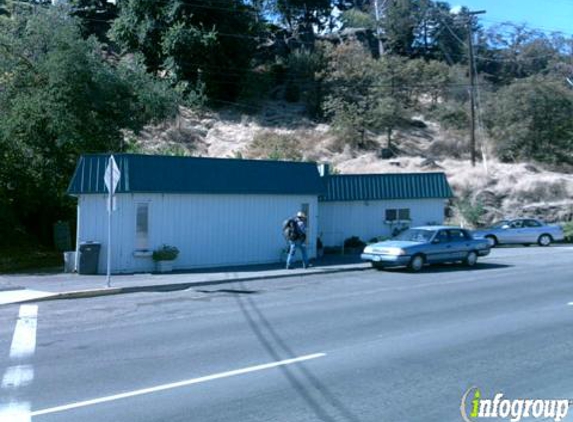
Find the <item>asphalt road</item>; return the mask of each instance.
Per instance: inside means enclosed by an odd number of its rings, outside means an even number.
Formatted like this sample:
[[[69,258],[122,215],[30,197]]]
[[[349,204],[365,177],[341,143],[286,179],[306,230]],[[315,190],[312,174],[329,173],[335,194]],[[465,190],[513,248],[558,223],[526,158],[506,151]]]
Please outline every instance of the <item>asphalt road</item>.
[[[0,422],[23,422],[28,408],[33,421],[203,422],[394,421],[448,422],[461,421],[460,406],[462,396],[469,387],[478,386],[488,399],[499,391],[509,398],[573,398],[573,248],[528,248],[497,249],[472,271],[460,266],[431,267],[416,275],[402,270],[360,272],[221,285],[203,289],[139,294],[38,303],[36,327],[29,317],[16,329],[20,306],[13,305],[0,308],[0,376],[4,374],[0,396]],[[14,354],[15,330],[28,330],[21,347],[33,350]],[[35,330],[33,347],[30,332]],[[573,420],[573,410],[566,420]]]

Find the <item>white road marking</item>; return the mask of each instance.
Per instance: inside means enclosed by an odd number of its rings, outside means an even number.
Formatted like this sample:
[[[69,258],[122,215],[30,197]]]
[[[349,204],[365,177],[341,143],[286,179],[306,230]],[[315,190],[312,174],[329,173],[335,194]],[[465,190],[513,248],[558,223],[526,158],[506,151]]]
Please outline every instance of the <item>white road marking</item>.
[[[97,398],[92,400],[83,401],[46,409],[34,411],[29,414],[32,416],[37,416],[60,412],[99,404],[133,397],[187,386],[210,381],[249,373],[288,365],[326,356],[326,353],[316,353],[295,358],[264,364],[211,375],[157,386],[128,392],[110,396]]]
[[[34,354],[36,345],[36,334],[38,305],[22,305],[20,308],[19,318],[16,325],[10,351],[10,359],[21,359],[32,356]]]
[[[0,422],[31,422],[31,417],[30,411],[31,405],[27,402],[22,402],[15,400],[15,390],[31,383],[34,377],[34,371],[32,365],[15,365],[8,368],[7,369],[2,379],[1,387],[3,391],[11,390],[8,403],[2,403],[0,406]],[[36,346],[36,336],[38,305],[21,305],[18,320],[15,328],[10,351],[10,358],[13,360],[20,360],[31,357],[34,354]]]
[[[30,384],[33,380],[34,376],[34,368],[30,365],[20,365],[16,366],[9,367],[6,371],[2,380],[1,389],[13,389],[26,386]]]
[[[0,407],[0,422],[31,422],[30,407],[30,403],[10,403],[10,404]]]
[[[55,296],[57,293],[25,289],[18,290],[1,292],[0,293],[0,305],[3,305],[16,303]]]

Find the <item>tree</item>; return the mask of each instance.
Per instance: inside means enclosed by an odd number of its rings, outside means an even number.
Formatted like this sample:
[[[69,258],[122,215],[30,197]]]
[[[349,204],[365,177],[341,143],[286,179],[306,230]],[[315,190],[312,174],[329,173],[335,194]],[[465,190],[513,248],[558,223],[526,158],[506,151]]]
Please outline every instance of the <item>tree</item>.
[[[69,0],[72,15],[80,18],[82,25],[82,29],[85,36],[95,35],[100,41],[108,41],[107,33],[111,27],[112,21],[118,17],[118,9],[115,1],[111,2],[107,0]]]
[[[392,134],[394,129],[408,119],[409,91],[411,84],[406,65],[406,59],[388,55],[376,60],[357,42],[351,42],[336,47],[329,53],[330,61],[327,73],[326,84],[329,94],[322,105],[326,115],[331,118],[333,126],[342,138],[352,146],[363,148],[367,145],[367,131],[384,132],[387,138],[387,148],[392,150]]]
[[[326,53],[329,63],[326,72],[327,76],[325,80],[327,95],[323,103],[323,109],[326,117],[330,118],[334,129],[344,141],[352,146],[364,147],[366,140],[366,131],[370,128],[375,102],[373,87],[375,80],[375,61],[362,45],[356,42],[350,42],[328,49]]]
[[[119,16],[113,23],[110,36],[121,48],[124,53],[133,52],[142,52],[149,70],[155,73],[167,74],[174,83],[182,81],[188,82],[191,87],[205,82],[209,96],[220,99],[234,99],[240,91],[240,83],[249,67],[255,51],[257,34],[259,27],[257,10],[239,0],[228,0],[206,1],[201,4],[184,0],[126,0],[121,3]]]
[[[415,0],[389,0],[386,9],[383,20],[384,44],[386,50],[392,53],[407,56],[411,55],[415,37],[414,32],[418,25],[419,19],[419,1]]]
[[[295,34],[299,41],[308,46],[312,47],[315,41],[315,27],[321,30],[327,27],[331,19],[332,5],[331,0],[274,0],[274,7],[290,31]]]
[[[550,77],[534,76],[517,81],[510,85],[502,88],[495,94],[495,98],[490,101],[487,113],[487,122],[499,157],[505,161],[534,160],[555,164],[564,163],[573,163],[573,121],[571,117],[573,113],[573,90],[563,81],[556,80]]]
[[[172,115],[176,112],[178,98],[166,84],[149,76],[137,60],[114,67],[104,60],[100,46],[94,38],[83,40],[77,21],[58,9],[19,14],[0,28],[0,73],[2,80],[0,95],[0,201],[29,229],[46,241],[50,239],[51,222],[70,215],[70,202],[65,193],[77,159],[80,153],[118,151],[121,146],[124,129],[138,131],[146,124]]]
[[[518,25],[507,23],[493,27],[488,31],[487,40],[490,48],[484,53],[488,59],[482,69],[489,74],[492,81],[499,84],[509,84],[516,78],[525,78],[545,72],[550,68],[550,65],[561,59],[560,47],[563,45],[556,46],[549,37],[540,31],[530,29],[525,25]]]

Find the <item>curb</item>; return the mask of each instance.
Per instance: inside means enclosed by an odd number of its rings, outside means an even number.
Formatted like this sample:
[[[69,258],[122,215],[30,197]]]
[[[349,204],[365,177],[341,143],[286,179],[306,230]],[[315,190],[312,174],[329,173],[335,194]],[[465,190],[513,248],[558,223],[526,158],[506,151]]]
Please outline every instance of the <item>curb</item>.
[[[153,284],[141,286],[117,287],[61,292],[42,298],[25,300],[12,303],[27,303],[59,300],[89,298],[151,291],[157,291],[184,290],[195,287],[253,281],[268,279],[275,279],[290,278],[298,276],[305,277],[316,275],[331,274],[347,272],[355,272],[369,270],[371,266],[365,266],[365,264],[354,264],[354,267],[329,269],[316,269],[311,272],[307,271],[303,272],[262,276],[241,277],[237,278],[206,281],[187,282],[164,284]]]

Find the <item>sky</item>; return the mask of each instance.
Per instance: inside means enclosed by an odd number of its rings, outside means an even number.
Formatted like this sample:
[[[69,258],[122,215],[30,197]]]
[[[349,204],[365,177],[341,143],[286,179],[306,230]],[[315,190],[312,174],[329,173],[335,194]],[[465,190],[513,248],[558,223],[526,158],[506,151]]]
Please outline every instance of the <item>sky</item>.
[[[467,7],[471,10],[486,10],[487,13],[478,17],[485,28],[505,21],[509,21],[517,23],[527,23],[529,27],[539,29],[545,32],[560,31],[564,33],[573,35],[573,0],[450,0],[449,3],[453,6],[457,6],[462,5]]]

